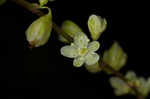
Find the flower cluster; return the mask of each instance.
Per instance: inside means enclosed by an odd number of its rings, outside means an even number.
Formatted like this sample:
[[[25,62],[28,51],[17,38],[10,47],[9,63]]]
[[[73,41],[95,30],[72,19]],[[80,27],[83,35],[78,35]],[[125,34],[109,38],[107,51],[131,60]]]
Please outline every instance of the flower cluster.
[[[77,25],[73,22],[69,20],[64,21],[62,25],[62,30],[68,35],[73,38],[73,43],[70,44],[72,45],[68,45],[61,48],[61,53],[62,55],[70,58],[74,58],[73,65],[76,67],[80,67],[85,63],[88,69],[92,70],[92,72],[98,70],[95,70],[98,66],[98,61],[100,57],[97,53],[95,53],[99,48],[100,47],[100,43],[97,41],[94,40],[98,40],[98,39],[102,33],[106,28],[107,24],[106,20],[102,18],[99,16],[95,15],[91,15],[88,20],[88,27],[91,34],[91,38],[95,41],[90,42],[90,41],[85,33],[83,33],[82,29]],[[61,42],[70,43],[68,40],[61,35],[60,34],[59,39]],[[90,68],[90,66],[94,67],[95,68]],[[97,69],[99,70],[101,69]]]
[[[125,77],[127,81],[128,82],[125,82],[119,78],[118,77],[114,77],[110,78],[110,82],[112,86],[115,90],[115,94],[119,96],[121,95],[130,94],[135,94],[133,90],[133,89],[130,88],[127,84],[127,83],[131,85],[136,87],[138,92],[142,94],[142,95],[146,97],[149,93],[150,91],[150,79],[149,77],[146,81],[146,79],[142,77],[137,77],[135,73],[132,71],[128,71],[125,76]]]

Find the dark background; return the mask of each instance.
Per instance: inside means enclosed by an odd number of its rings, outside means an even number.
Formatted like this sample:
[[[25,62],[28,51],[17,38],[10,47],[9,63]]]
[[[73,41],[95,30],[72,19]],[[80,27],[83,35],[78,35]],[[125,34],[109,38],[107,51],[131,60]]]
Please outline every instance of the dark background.
[[[38,17],[30,12],[19,6],[13,3],[9,2],[4,5],[0,7],[0,49],[1,63],[0,67],[2,87],[3,94],[6,98],[11,99],[14,97],[17,99],[42,99],[59,98],[57,97],[66,98],[90,98],[94,99],[98,98],[103,99],[125,99],[130,98],[135,99],[135,97],[129,96],[116,97],[113,93],[113,90],[109,84],[108,80],[109,76],[102,72],[98,74],[91,74],[87,72],[85,68],[74,68],[72,65],[72,60],[64,57],[60,55],[60,48],[65,45],[61,43],[57,40],[56,34],[52,31],[51,37],[49,41],[45,46],[38,48],[30,50],[24,34],[29,25]],[[89,35],[87,24],[88,17],[92,14],[96,14],[106,18],[108,23],[107,30],[103,34],[99,40],[101,43],[101,48],[99,52],[102,53],[105,49],[109,48],[114,41],[118,41],[128,55],[128,62],[126,66],[121,70],[124,74],[128,70],[134,70],[139,76],[143,76],[147,78],[150,75],[149,70],[149,29],[149,21],[150,23],[148,4],[145,2],[130,2],[130,0],[119,1],[99,0],[84,1],[78,0],[56,0],[56,2],[47,4],[52,8],[53,14],[53,19],[56,23],[60,25],[64,20],[69,19],[75,22]],[[6,95],[3,93],[7,93]]]

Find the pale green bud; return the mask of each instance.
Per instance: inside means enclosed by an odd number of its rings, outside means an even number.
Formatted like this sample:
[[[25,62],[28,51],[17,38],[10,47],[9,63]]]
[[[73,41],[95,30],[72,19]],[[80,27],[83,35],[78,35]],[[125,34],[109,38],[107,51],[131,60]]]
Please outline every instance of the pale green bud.
[[[130,82],[135,82],[137,79],[137,77],[134,71],[128,71],[125,76],[126,79]]]
[[[146,97],[150,92],[150,84],[149,79],[146,80],[145,78],[141,77],[138,79],[139,84],[138,89],[138,91],[144,95]]]
[[[103,59],[103,61],[109,65],[114,69],[116,70],[120,70],[125,64],[127,60],[127,56],[125,52],[123,50],[116,41],[109,50],[104,52]]]
[[[52,16],[50,8],[47,9],[49,10],[48,14],[47,14],[43,16],[42,16],[33,22],[28,28],[26,32],[26,36],[28,41],[32,48],[33,47],[39,47],[45,44],[46,44],[49,39],[51,33],[52,27]]]
[[[104,29],[105,30],[107,26],[107,22],[106,19],[101,18],[100,16],[92,15],[91,15],[88,20],[88,27],[91,34],[92,39],[94,40],[98,40],[102,33],[103,31],[104,33]]]
[[[47,4],[48,2],[48,0],[39,0],[40,6],[43,6]]]
[[[0,6],[4,4],[6,1],[7,0],[0,0]]]
[[[77,24],[70,20],[67,20],[63,22],[61,27],[64,33],[65,33],[69,36],[73,38],[74,38],[75,34],[81,32],[82,32],[82,30]],[[59,35],[59,40],[66,43],[70,43],[68,40],[61,35]]]

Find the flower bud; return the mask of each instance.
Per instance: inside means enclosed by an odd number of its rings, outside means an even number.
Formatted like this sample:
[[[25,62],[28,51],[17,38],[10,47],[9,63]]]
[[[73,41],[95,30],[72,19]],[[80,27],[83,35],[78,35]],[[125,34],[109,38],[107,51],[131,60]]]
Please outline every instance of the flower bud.
[[[82,30],[77,24],[70,20],[67,20],[63,22],[61,27],[64,33],[65,33],[72,38],[74,38],[74,35],[77,33],[82,32]],[[60,41],[65,43],[69,43],[69,41],[61,35],[60,34],[59,39]]]
[[[110,82],[111,86],[115,89],[114,90],[115,95],[119,96],[131,93],[132,91],[132,89],[125,83],[127,82],[125,82],[121,79],[118,77],[112,77],[110,78]]]
[[[43,16],[42,16],[33,22],[28,28],[26,32],[26,36],[28,41],[32,48],[33,47],[39,47],[47,43],[48,40],[50,36],[52,28],[52,16],[50,8],[47,9],[49,10],[48,14],[47,14]]]
[[[123,50],[119,45],[117,42],[115,42],[110,49],[104,52],[103,59],[104,62],[109,65],[114,69],[116,70],[120,70],[125,64],[127,60],[127,56],[125,52]]]
[[[107,22],[106,19],[101,18],[100,16],[92,15],[91,15],[88,20],[88,27],[91,34],[92,39],[94,40],[98,40],[102,33],[103,31],[104,33],[104,29],[105,30],[107,26]]]

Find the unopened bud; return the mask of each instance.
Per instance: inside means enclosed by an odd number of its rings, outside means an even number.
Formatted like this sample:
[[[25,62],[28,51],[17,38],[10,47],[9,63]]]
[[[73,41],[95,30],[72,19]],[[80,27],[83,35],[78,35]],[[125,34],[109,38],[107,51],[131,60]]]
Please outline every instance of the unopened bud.
[[[43,16],[42,16],[33,22],[28,28],[26,32],[26,36],[28,41],[32,48],[33,47],[39,47],[45,44],[46,44],[49,39],[51,33],[52,27],[52,16],[50,8],[47,9],[49,10],[48,14],[47,14]]]
[[[106,19],[101,18],[100,16],[92,15],[91,15],[88,20],[88,27],[91,34],[92,39],[94,40],[98,40],[102,33],[103,33],[107,26],[107,22]]]
[[[61,27],[64,33],[65,33],[72,38],[74,38],[74,35],[77,33],[82,32],[82,30],[77,24],[70,20],[67,20],[63,22]],[[66,43],[70,43],[68,40],[61,35],[59,35],[59,40],[62,42]]]
[[[116,70],[120,70],[126,63],[127,59],[127,55],[119,45],[117,42],[115,42],[110,49],[104,52],[103,59],[104,62],[109,65],[114,69]]]

